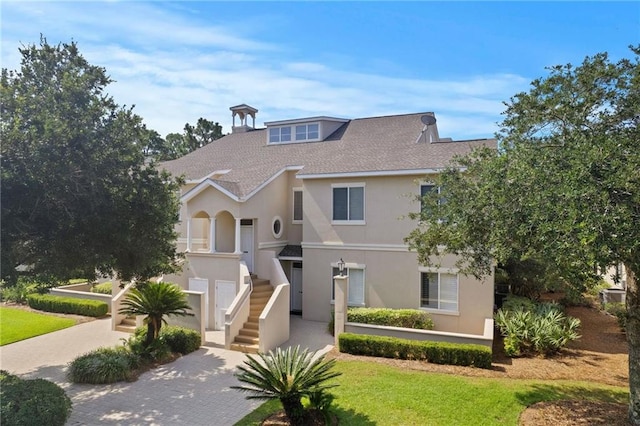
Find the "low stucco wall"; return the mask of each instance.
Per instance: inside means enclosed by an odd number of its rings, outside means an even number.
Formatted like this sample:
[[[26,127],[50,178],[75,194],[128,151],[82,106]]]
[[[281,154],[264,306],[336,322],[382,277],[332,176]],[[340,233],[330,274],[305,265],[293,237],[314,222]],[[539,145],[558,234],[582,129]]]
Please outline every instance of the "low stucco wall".
[[[234,300],[225,313],[225,349],[230,349],[232,343],[247,320],[250,314],[250,307],[251,281],[250,274],[246,265],[244,262],[240,262],[239,269],[240,280],[239,289]]]
[[[382,326],[349,322],[345,323],[345,332],[357,334],[385,336],[413,340],[456,343],[471,344],[478,344],[492,348],[493,342],[494,320],[491,318],[486,318],[484,324],[484,333],[480,335],[454,333],[430,330],[423,330]]]
[[[112,313],[112,297],[113,296],[99,293],[93,293],[89,292],[90,285],[86,284],[78,284],[55,288],[50,289],[49,294],[64,297],[69,297],[86,300],[94,300],[107,303],[108,307],[108,313]],[[78,290],[86,286],[88,290]]]
[[[187,302],[191,308],[190,313],[195,314],[192,316],[169,316],[165,317],[168,325],[178,326],[198,331],[201,335],[201,344],[203,345],[206,340],[205,315],[205,295],[203,292],[189,291],[185,291],[187,298]]]

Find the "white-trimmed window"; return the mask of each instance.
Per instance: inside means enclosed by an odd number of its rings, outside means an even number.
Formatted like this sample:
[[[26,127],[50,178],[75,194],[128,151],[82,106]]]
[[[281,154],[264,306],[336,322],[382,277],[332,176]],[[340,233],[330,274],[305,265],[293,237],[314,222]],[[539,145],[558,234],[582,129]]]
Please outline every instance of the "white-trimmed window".
[[[441,188],[431,184],[424,184],[420,186],[421,206],[421,212],[425,213],[427,208],[422,201],[425,195],[436,192],[439,195],[438,200],[438,207],[442,204],[446,203],[446,198],[440,195],[441,193]]]
[[[316,123],[312,124],[304,124],[295,126],[295,141],[315,140],[319,139],[319,125]]]
[[[286,126],[284,127],[279,127],[269,128],[269,143],[291,142],[291,126]]]
[[[364,265],[355,265],[353,266],[346,267],[343,273],[349,276],[348,291],[348,306],[365,306],[365,269]],[[340,274],[337,265],[333,265],[331,281],[331,300],[335,301],[335,285],[332,278]]]
[[[420,308],[454,312],[458,312],[458,274],[439,272],[421,272],[420,276],[421,280],[420,291]]]
[[[357,184],[332,184],[332,224],[365,224],[365,183],[359,183]]]
[[[301,188],[293,188],[293,206],[292,219],[292,223],[297,224],[302,223],[303,219],[303,192]]]

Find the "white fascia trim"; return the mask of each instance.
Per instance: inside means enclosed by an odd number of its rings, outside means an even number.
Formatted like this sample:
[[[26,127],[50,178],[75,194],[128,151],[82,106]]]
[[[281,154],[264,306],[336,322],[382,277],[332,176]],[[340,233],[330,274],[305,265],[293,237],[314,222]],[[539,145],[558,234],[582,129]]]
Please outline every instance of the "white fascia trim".
[[[265,127],[274,126],[282,126],[290,124],[294,124],[309,123],[319,121],[331,121],[344,123],[351,121],[348,119],[340,118],[325,116],[316,116],[312,117],[303,118],[295,119],[264,122]]]
[[[238,202],[243,201],[238,197],[229,191],[218,184],[209,179],[206,179],[194,187],[181,197],[180,201],[184,203],[189,201],[205,189],[209,187],[212,187],[218,190],[233,200]]]
[[[284,173],[288,171],[298,171],[303,169],[303,166],[287,166],[279,171],[273,175],[268,179],[257,187],[251,192],[246,196],[238,200],[244,202],[251,198],[253,196],[277,178]]]
[[[309,174],[298,174],[295,178],[302,179],[315,179],[338,178],[366,177],[389,176],[397,176],[420,175],[441,173],[445,168],[441,168],[439,169],[422,169],[400,170],[372,171],[344,172]]]
[[[407,245],[399,244],[364,244],[352,243],[330,242],[302,242],[301,245],[303,249],[318,249],[341,250],[350,250],[373,251],[403,252],[409,252],[409,248]]]
[[[284,240],[286,241],[265,242],[259,242],[258,247],[258,249],[263,249],[274,248],[283,247],[287,245],[288,241]]]
[[[232,170],[230,169],[225,169],[223,170],[216,170],[207,175],[203,177],[198,179],[194,179],[186,180],[185,183],[190,184],[196,184],[200,183],[205,180],[211,178],[216,175],[221,176],[226,174],[230,172]]]

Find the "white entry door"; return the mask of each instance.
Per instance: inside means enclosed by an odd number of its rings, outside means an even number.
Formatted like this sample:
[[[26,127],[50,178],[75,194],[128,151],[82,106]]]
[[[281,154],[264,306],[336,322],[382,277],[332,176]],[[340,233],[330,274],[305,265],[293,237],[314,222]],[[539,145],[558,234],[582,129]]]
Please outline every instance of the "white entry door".
[[[302,262],[292,262],[291,279],[291,305],[290,310],[296,312],[301,312],[302,310]]]
[[[253,225],[244,226],[244,224],[241,228],[241,249],[242,253],[241,258],[246,264],[249,271],[254,273],[253,264],[253,254],[254,250],[253,243]]]
[[[233,301],[236,295],[236,283],[232,281],[226,281],[216,280],[215,285],[215,329],[220,330],[224,329],[225,319],[225,315],[227,310]]]
[[[208,279],[196,278],[189,278],[189,290],[194,291],[203,292],[205,301],[205,309],[204,316],[205,328],[210,328],[211,326],[209,323],[209,283]]]

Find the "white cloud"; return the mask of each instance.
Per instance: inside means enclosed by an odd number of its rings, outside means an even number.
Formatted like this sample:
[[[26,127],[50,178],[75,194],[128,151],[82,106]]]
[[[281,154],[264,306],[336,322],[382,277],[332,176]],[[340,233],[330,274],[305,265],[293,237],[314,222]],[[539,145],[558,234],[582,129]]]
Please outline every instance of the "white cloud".
[[[135,111],[144,118],[146,124],[163,135],[181,131],[185,123],[193,123],[200,117],[220,122],[225,131],[230,131],[231,119],[230,106],[245,102],[259,109],[258,124],[268,121],[317,115],[328,115],[348,118],[432,111],[436,114],[441,135],[460,139],[492,136],[503,107],[501,101],[527,86],[529,79],[512,74],[476,75],[454,79],[411,79],[333,68],[328,65],[287,56],[289,46],[275,46],[249,37],[239,22],[225,26],[206,23],[205,18],[193,19],[150,4],[134,3],[57,3],[11,3],[3,5],[3,28],[2,55],[3,67],[14,68],[18,66],[18,40],[30,43],[38,42],[34,29],[39,28],[51,42],[76,40],[81,51],[92,64],[104,66],[115,82],[106,89],[119,104],[136,105]]]

